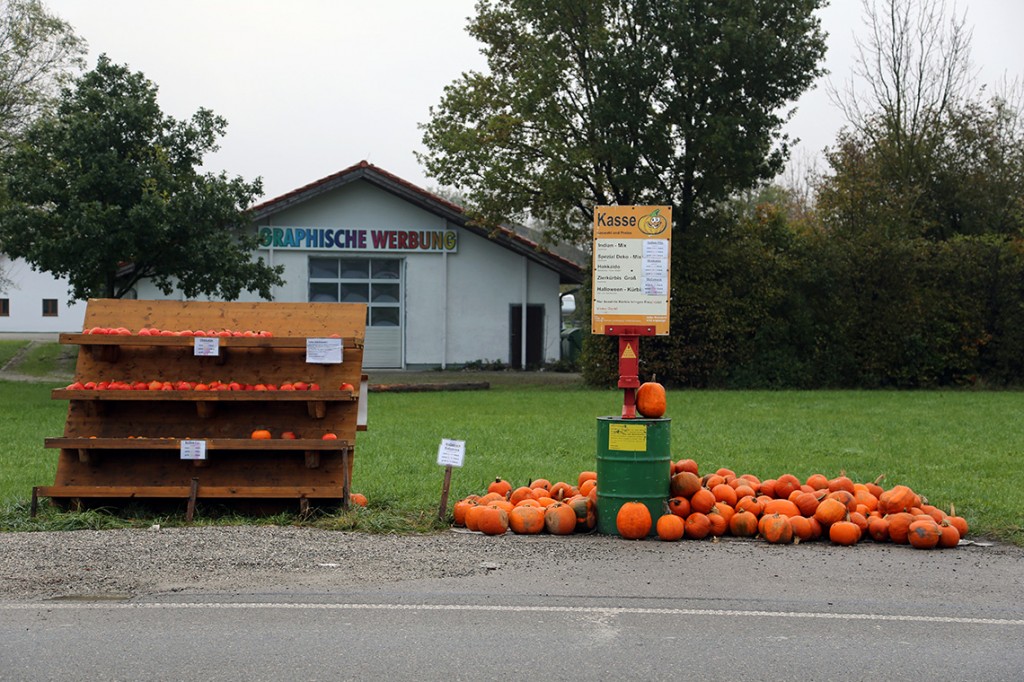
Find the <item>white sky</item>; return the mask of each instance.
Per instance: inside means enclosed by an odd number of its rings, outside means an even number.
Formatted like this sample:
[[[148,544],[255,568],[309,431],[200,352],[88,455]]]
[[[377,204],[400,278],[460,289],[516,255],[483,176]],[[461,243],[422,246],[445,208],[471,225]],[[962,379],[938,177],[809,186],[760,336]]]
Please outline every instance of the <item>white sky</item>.
[[[89,69],[101,53],[144,74],[159,86],[159,103],[165,113],[181,119],[203,106],[228,119],[228,128],[219,152],[207,158],[207,170],[263,179],[265,201],[349,166],[364,159],[421,187],[434,187],[412,154],[421,148],[419,124],[427,120],[429,107],[440,102],[443,88],[465,71],[485,69],[479,45],[464,32],[469,17],[475,13],[473,0],[141,0],[44,0],[51,10],[69,22],[90,44]],[[1024,78],[1024,47],[1020,38],[1024,20],[1024,0],[959,0],[974,31],[972,54],[982,82],[994,84],[1005,76]],[[842,119],[827,97],[824,79],[797,104],[798,111],[786,130],[803,141],[793,158],[811,164],[840,128]],[[826,67],[837,86],[848,81],[854,53],[853,32],[861,28],[861,0],[834,0],[820,15],[830,39]]]

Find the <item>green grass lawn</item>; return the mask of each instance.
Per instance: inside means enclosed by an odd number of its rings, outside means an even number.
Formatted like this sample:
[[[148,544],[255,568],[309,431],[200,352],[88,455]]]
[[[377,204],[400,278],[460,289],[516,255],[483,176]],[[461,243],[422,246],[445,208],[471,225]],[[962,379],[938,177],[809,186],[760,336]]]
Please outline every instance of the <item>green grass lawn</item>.
[[[952,504],[972,525],[972,533],[1024,544],[1021,515],[1024,495],[1016,481],[1024,448],[1024,392],[674,391],[669,393],[673,459],[693,457],[704,472],[723,467],[769,479],[790,472],[802,478],[818,471],[832,477],[843,471],[855,480],[866,481],[885,474],[884,485],[908,484],[942,509]],[[596,417],[620,412],[621,392],[556,386],[501,384],[487,391],[435,393],[371,393],[369,431],[358,433],[353,488],[368,495],[372,507],[359,516],[339,515],[338,525],[373,530],[428,528],[439,502],[444,469],[436,464],[437,449],[442,437],[467,441],[465,466],[454,471],[451,500],[482,491],[496,475],[522,485],[535,478],[575,481],[578,471],[595,468]],[[6,445],[0,451],[0,529],[24,528],[32,486],[53,484],[57,453],[43,449],[43,438],[62,434],[67,404],[49,399],[50,385],[0,382],[0,437]],[[40,523],[61,523],[51,512]]]

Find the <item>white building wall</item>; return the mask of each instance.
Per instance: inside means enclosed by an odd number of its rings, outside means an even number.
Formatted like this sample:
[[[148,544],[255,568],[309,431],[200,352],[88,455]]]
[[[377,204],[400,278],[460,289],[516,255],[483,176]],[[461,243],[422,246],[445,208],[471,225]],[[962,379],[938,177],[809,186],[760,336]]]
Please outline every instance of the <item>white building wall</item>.
[[[457,365],[479,360],[510,362],[509,306],[523,303],[524,277],[528,304],[544,304],[544,360],[558,360],[560,350],[559,274],[531,261],[491,240],[456,226],[439,217],[365,182],[353,182],[277,213],[261,224],[282,227],[317,227],[386,229],[459,230],[458,251],[450,254],[405,252],[367,254],[340,250],[259,249],[256,253],[273,265],[285,265],[285,285],[274,289],[274,301],[303,302],[308,300],[308,260],[310,255],[342,256],[347,254],[401,259],[403,263],[403,304],[404,364],[411,367]],[[75,307],[73,315],[63,307],[58,318],[41,318],[41,293],[25,299],[36,319],[24,329],[74,331],[81,328],[84,304]],[[183,298],[179,291],[167,297],[148,281],[138,284],[138,299]],[[66,298],[66,286],[51,281],[46,285],[58,289],[62,307]],[[0,332],[15,318],[14,299],[12,295],[12,318],[0,318]],[[260,300],[256,294],[243,292],[240,301]]]
[[[0,333],[53,333],[81,331],[86,307],[84,302],[74,302],[69,305],[68,280],[54,278],[51,274],[34,270],[30,264],[20,259],[11,259],[0,254],[0,275],[8,284],[0,290],[0,298],[9,299],[10,316],[0,316]],[[57,299],[57,317],[43,316],[43,299]]]

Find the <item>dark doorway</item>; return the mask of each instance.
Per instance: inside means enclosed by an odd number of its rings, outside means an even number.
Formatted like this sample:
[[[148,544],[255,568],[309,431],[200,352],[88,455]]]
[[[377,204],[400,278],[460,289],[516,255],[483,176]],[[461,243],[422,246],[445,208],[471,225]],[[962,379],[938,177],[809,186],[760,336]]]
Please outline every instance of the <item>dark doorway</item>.
[[[526,369],[536,369],[542,366],[544,361],[543,353],[544,343],[544,304],[531,304],[527,306],[526,329]],[[510,306],[510,365],[514,368],[522,368],[522,304],[515,304]]]

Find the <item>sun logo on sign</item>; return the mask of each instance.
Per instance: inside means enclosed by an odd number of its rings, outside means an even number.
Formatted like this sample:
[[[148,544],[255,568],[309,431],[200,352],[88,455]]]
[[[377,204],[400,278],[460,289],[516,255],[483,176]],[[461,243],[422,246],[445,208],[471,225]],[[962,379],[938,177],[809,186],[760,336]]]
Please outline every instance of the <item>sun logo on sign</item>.
[[[653,236],[662,233],[667,229],[668,223],[667,219],[659,214],[660,209],[656,209],[648,215],[642,217],[639,222],[638,229],[645,234]]]

